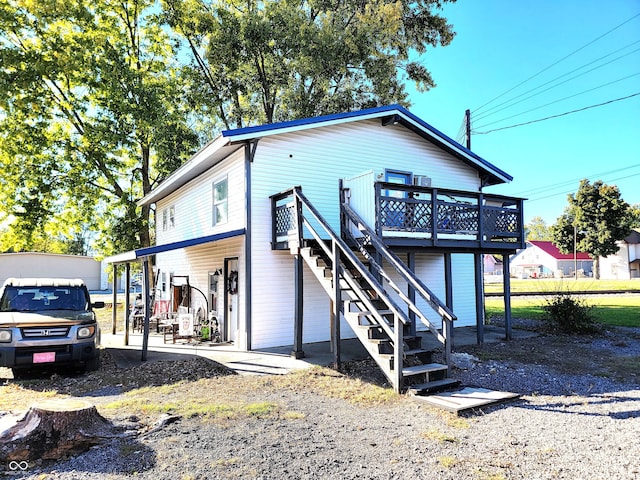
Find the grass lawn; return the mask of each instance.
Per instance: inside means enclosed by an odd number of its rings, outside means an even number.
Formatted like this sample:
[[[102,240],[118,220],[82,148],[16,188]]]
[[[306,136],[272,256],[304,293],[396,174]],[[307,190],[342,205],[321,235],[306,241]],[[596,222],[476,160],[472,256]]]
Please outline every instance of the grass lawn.
[[[585,298],[586,303],[594,307],[594,315],[598,322],[606,325],[617,326],[640,327],[640,295],[604,295]],[[511,297],[512,317],[539,320],[543,319],[544,313],[542,308],[547,299],[540,297]],[[502,317],[504,313],[504,306],[502,298],[487,297],[485,301],[486,316],[489,320],[493,316]]]
[[[577,279],[566,278],[564,279],[511,279],[510,286],[510,292],[540,292],[551,293],[559,291],[565,292],[578,291],[601,291],[605,290],[614,291],[626,291],[633,290],[640,291],[640,279],[626,280],[595,280],[591,278]],[[502,283],[485,283],[485,293],[503,293],[503,287]]]

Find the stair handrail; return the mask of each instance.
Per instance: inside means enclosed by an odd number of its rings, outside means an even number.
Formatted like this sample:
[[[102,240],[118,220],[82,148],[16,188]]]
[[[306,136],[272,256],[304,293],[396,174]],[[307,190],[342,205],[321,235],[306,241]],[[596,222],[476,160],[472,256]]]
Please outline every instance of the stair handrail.
[[[393,329],[389,324],[376,310],[372,308],[371,312],[378,322],[378,324],[393,341],[394,357],[394,376],[390,379],[396,391],[400,391],[402,383],[402,360],[404,356],[403,333],[401,324],[406,325],[410,323],[410,319],[391,298],[380,283],[368,270],[357,257],[341,236],[337,235],[331,227],[305,196],[302,192],[300,187],[293,187],[291,191],[295,201],[297,201],[308,210],[330,238],[337,253],[348,259],[351,263],[366,280],[376,293],[380,299],[384,301],[388,308],[393,314]],[[332,261],[333,267],[337,273],[333,278],[339,278],[342,272],[341,278],[351,286],[354,293],[367,305],[371,305],[366,296],[362,294],[361,288],[346,274],[333,254],[333,249],[330,250],[303,213],[303,208],[296,208],[296,224],[300,219]],[[297,231],[298,239],[298,245],[302,246],[302,229],[298,226]],[[337,297],[336,302],[341,301]]]
[[[376,249],[394,268],[401,276],[411,284],[416,290],[438,313],[444,320],[453,321],[457,320],[456,316],[450,308],[445,304],[418,278],[408,268],[396,254],[389,250],[387,246],[381,241],[377,235],[355,211],[347,203],[343,203],[342,206],[344,212],[360,231],[366,232],[370,241]],[[349,229],[345,229],[348,234]]]
[[[410,320],[401,308],[391,299],[378,280],[370,273],[366,267],[357,257],[346,243],[332,228],[309,201],[297,186],[296,187],[292,189],[293,194],[298,197],[303,205],[307,208],[329,236],[332,241],[339,247],[341,254],[345,256],[356,268],[361,275],[366,279],[375,291],[377,295],[383,298],[395,315],[398,316],[403,324],[409,324]],[[327,254],[330,259],[336,264],[332,251],[326,246],[325,242],[310,223],[303,215],[302,219],[305,225],[321,247]],[[394,332],[386,332],[392,334]]]
[[[393,282],[383,269],[374,260],[370,259],[378,271],[394,289],[408,306],[422,321],[445,347],[445,359],[448,365],[450,361],[451,350],[452,324],[457,318],[448,306],[440,301],[422,281],[411,272],[398,256],[387,248],[385,244],[357,213],[353,210],[348,203],[342,202],[341,209],[347,220],[353,223],[358,230],[365,233],[374,247],[400,275],[440,316],[443,322],[443,331],[441,335],[421,311]],[[343,229],[344,234],[351,236],[358,243],[351,233],[348,223]]]

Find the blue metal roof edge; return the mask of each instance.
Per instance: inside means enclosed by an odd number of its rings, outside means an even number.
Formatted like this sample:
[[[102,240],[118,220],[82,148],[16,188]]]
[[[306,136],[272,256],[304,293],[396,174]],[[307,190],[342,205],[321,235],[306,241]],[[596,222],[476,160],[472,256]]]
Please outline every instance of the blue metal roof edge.
[[[136,258],[140,258],[163,252],[200,245],[206,243],[222,240],[245,234],[246,230],[244,228],[223,233],[210,235],[202,237],[165,244],[142,248],[137,250],[135,250]]]
[[[377,115],[399,113],[433,134],[476,160],[489,170],[492,170],[512,182],[513,177],[451,138],[437,129],[408,110],[400,104],[390,105],[361,110],[301,119],[262,125],[247,127],[231,130],[226,130],[221,133],[223,137],[241,136],[255,134],[263,134],[269,132],[277,133],[278,130],[348,119]]]
[[[320,116],[261,125],[253,126],[230,130],[226,130],[222,132],[223,137],[228,137],[244,135],[255,133],[261,133],[283,129],[316,124],[371,115],[386,113],[390,113],[396,110],[401,110],[408,113],[405,108],[397,104],[390,105],[355,111]]]

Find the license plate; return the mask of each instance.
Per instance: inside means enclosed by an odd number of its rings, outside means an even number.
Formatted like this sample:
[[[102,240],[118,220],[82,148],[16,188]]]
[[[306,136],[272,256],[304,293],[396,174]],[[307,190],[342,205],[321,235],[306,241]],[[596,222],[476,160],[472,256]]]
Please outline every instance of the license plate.
[[[33,362],[34,364],[39,363],[50,363],[55,362],[55,352],[42,352],[40,353],[34,353],[33,356]]]

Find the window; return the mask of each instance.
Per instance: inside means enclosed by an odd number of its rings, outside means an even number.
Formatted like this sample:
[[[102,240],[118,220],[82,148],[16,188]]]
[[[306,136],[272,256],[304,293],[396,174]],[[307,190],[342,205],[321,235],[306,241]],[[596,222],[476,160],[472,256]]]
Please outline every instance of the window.
[[[169,209],[169,228],[171,229],[175,227],[175,206],[171,206]]]
[[[392,183],[404,185],[411,185],[412,183],[413,176],[411,172],[398,171],[392,170],[385,170],[385,182]],[[387,190],[387,196],[390,196],[398,198],[407,198],[407,193],[402,191],[394,190]]]
[[[165,231],[167,230],[168,224],[168,211],[165,207],[162,212],[162,230]]]
[[[213,226],[226,223],[228,216],[228,182],[226,176],[225,178],[213,184],[213,217],[212,222]]]

